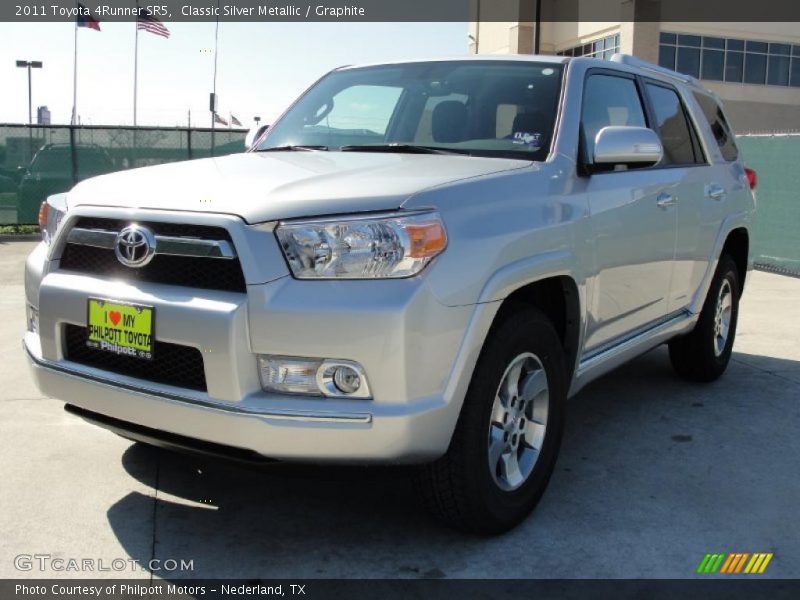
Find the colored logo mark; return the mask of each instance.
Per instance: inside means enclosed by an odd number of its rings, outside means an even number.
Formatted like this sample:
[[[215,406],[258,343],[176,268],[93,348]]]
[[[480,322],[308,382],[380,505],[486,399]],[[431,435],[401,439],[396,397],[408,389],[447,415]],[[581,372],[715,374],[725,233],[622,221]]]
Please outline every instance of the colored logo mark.
[[[705,555],[695,572],[702,574],[763,574],[773,556],[773,553],[725,553],[713,554],[710,553]]]

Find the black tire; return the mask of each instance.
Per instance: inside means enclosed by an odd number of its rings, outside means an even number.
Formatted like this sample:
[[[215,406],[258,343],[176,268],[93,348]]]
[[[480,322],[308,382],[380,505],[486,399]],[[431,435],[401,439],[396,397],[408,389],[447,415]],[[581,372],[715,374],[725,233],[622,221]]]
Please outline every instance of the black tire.
[[[559,338],[550,321],[539,311],[529,307],[522,307],[510,313],[494,326],[485,343],[478,361],[447,453],[435,462],[420,468],[417,479],[418,490],[427,507],[436,517],[455,528],[478,534],[498,534],[510,529],[522,521],[535,507],[545,490],[557,459],[563,430],[567,383],[566,362]],[[503,490],[490,469],[489,451],[490,419],[499,386],[512,362],[528,352],[538,358],[539,371],[545,371],[548,395],[537,395],[539,406],[547,406],[546,425],[538,456],[529,475],[516,489]],[[519,435],[519,445],[523,444],[524,436]]]
[[[690,381],[709,382],[716,380],[724,373],[730,360],[735,337],[738,319],[738,308],[740,292],[740,275],[735,262],[727,255],[722,255],[708,292],[698,321],[691,333],[675,339],[669,343],[669,354],[671,363],[675,371],[682,377]],[[721,291],[725,286],[731,291],[731,308],[728,331],[724,345],[720,351],[717,345],[716,314]]]

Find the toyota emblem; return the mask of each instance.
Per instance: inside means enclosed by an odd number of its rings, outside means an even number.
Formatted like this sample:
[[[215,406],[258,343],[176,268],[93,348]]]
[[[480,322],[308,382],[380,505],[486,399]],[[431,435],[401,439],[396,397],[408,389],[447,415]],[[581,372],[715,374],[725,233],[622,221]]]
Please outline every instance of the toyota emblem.
[[[145,266],[153,259],[156,249],[156,239],[154,233],[149,228],[135,224],[123,228],[118,234],[115,243],[115,254],[120,263],[128,267],[135,268],[140,268]]]

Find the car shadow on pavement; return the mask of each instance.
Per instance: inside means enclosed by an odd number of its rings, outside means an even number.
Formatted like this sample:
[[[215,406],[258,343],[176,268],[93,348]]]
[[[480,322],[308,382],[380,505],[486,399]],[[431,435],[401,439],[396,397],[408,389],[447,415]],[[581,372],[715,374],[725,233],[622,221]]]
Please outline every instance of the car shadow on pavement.
[[[469,536],[442,527],[425,514],[412,487],[410,467],[347,467],[274,463],[262,466],[243,465],[213,458],[180,454],[134,443],[122,455],[123,466],[131,476],[155,490],[155,497],[133,491],[110,507],[106,515],[116,536],[131,557],[146,565],[153,558],[194,559],[194,572],[153,573],[168,580],[190,577],[351,577],[360,572],[369,577],[446,577],[443,554],[450,555],[450,565],[495,551],[501,539]],[[506,536],[516,540],[535,539],[545,542],[540,551],[552,553],[554,547],[582,547],[584,531],[602,518],[610,531],[645,528],[667,536],[674,519],[682,513],[689,522],[708,516],[687,493],[714,489],[724,496],[754,487],[747,471],[719,471],[720,479],[698,474],[706,460],[723,460],[731,444],[746,453],[755,438],[745,429],[763,427],[795,396],[797,383],[773,375],[798,371],[798,361],[735,353],[728,373],[715,384],[694,384],[677,379],[670,367],[666,350],[662,346],[595,382],[570,401],[562,452],[548,491],[532,517]],[[140,525],[153,528],[152,554],[143,557],[129,517],[144,505],[152,507],[153,522]],[[755,419],[747,403],[770,393],[774,399]],[[637,516],[620,516],[612,507],[629,501],[638,497]],[[665,474],[680,485],[665,493]],[[770,452],[763,443],[753,451]],[[359,559],[368,571],[358,571]]]
[[[328,562],[339,563],[343,549],[364,545],[391,546],[393,540],[413,539],[417,542],[431,536],[463,542],[466,536],[443,529],[422,510],[414,491],[410,467],[346,467],[274,463],[261,466],[244,465],[214,458],[182,454],[135,443],[123,453],[122,462],[127,472],[143,483],[157,490],[155,498],[137,492],[128,494],[108,510],[107,517],[122,545],[130,552],[142,547],[125,543],[130,529],[129,517],[131,509],[152,505],[155,523],[153,554],[149,556],[131,556],[145,566],[151,558],[194,559],[195,572],[173,573],[153,572],[166,579],[189,577],[247,577],[267,571],[273,575],[302,572],[307,577],[335,577],[337,573],[326,568]],[[410,564],[406,566],[407,576],[438,577],[437,571]]]

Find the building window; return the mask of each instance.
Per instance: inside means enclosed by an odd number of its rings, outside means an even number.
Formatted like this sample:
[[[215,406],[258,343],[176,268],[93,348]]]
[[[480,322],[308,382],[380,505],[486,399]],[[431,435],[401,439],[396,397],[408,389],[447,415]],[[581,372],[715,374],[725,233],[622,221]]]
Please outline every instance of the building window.
[[[559,56],[582,57],[594,57],[608,60],[614,54],[619,52],[620,44],[620,35],[616,34],[595,40],[591,42],[563,50],[556,53]]]
[[[753,84],[760,85],[800,87],[800,46],[790,44],[663,32],[660,34],[659,65],[703,80]]]

